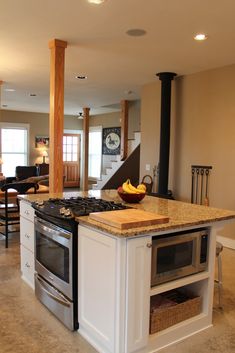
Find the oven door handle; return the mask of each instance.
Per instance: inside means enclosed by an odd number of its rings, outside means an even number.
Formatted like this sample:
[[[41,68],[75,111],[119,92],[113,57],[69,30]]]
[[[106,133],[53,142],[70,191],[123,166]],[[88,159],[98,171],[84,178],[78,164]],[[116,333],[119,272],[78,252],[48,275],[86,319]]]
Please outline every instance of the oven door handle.
[[[48,222],[40,218],[37,217],[36,216],[34,221],[35,223],[35,229],[41,232],[51,238],[54,239],[55,236],[64,238],[68,240],[71,239],[72,235],[72,233],[55,225]]]
[[[35,274],[35,279],[40,283],[41,287],[42,290],[53,299],[59,303],[65,306],[70,307],[70,303],[63,295],[58,293],[59,297],[58,297],[53,294],[45,287],[45,283],[48,284],[40,278],[36,275]]]

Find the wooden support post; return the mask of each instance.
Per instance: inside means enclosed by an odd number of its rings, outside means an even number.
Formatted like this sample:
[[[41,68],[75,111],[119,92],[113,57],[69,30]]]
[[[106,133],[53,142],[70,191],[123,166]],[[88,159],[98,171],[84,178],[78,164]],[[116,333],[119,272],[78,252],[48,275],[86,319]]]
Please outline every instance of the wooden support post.
[[[1,101],[2,97],[2,86],[3,82],[4,81],[0,80],[0,123],[2,120],[1,112],[2,106],[2,99]],[[3,164],[1,153],[0,156],[0,176],[3,176],[2,169],[2,162]],[[1,135],[0,137],[0,144],[1,142]]]
[[[50,79],[50,119],[49,123],[50,139],[50,158],[49,181],[49,188],[50,192],[55,193],[63,191],[63,141],[64,119],[64,72],[65,50],[67,46],[67,42],[58,39],[54,39],[49,42],[49,48],[51,52]]]
[[[88,189],[88,168],[89,148],[89,114],[90,108],[83,108],[83,157],[82,162],[83,160],[82,175],[82,189],[83,191],[87,191]]]
[[[0,80],[0,112],[2,109],[2,86],[3,82],[4,81]],[[0,117],[1,119],[1,115]]]
[[[123,100],[122,102],[121,100],[121,154],[121,160],[125,160],[127,158],[128,150],[128,102],[127,100]]]

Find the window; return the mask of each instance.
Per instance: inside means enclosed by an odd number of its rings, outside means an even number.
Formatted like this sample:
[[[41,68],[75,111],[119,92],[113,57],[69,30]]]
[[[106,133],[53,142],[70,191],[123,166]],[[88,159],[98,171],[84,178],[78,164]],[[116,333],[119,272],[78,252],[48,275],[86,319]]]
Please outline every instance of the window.
[[[2,167],[2,171],[5,176],[15,176],[15,170],[16,166],[22,166],[27,165],[28,161],[28,126],[25,124],[10,124],[2,123],[0,126],[0,153],[2,157],[3,162]]]
[[[100,178],[101,172],[102,149],[102,128],[103,127],[100,126],[96,127],[90,127],[89,136],[89,159],[88,172],[88,176],[91,178]]]
[[[66,162],[78,162],[79,160],[79,151],[80,135],[78,135],[64,134],[63,139],[63,161]]]

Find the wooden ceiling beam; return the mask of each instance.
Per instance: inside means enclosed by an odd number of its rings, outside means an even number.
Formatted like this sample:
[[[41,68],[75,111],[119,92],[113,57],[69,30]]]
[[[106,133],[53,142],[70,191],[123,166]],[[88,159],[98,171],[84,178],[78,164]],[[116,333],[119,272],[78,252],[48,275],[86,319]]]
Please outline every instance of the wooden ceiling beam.
[[[63,192],[63,141],[64,119],[64,73],[65,51],[67,46],[67,42],[58,39],[54,39],[49,42],[49,48],[51,53],[50,58],[50,112],[49,125],[50,147],[50,158],[49,181],[49,189],[51,193]]]

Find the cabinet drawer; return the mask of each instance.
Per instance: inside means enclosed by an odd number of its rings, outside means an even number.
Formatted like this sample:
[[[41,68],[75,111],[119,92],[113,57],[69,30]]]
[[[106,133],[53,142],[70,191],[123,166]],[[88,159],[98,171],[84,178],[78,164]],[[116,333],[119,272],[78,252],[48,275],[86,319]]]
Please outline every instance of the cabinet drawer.
[[[33,222],[34,222],[34,210],[29,203],[25,202],[26,201],[21,201],[20,204],[20,215],[25,218]]]
[[[34,223],[33,223],[30,221],[21,217],[20,222],[20,243],[23,245],[32,252],[34,253]]]
[[[21,268],[22,278],[30,287],[34,289],[34,276],[35,268],[34,261],[34,257],[33,253],[22,245],[21,244],[20,250],[21,248]]]

